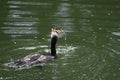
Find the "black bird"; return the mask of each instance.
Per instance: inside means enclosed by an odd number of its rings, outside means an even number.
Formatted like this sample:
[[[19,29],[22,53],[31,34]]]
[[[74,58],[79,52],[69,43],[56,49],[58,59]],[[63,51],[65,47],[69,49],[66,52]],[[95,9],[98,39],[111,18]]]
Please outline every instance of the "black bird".
[[[40,67],[41,63],[42,63],[46,61],[53,60],[55,57],[56,59],[57,54],[56,53],[56,45],[58,37],[58,33],[60,33],[64,31],[62,30],[57,30],[52,28],[51,37],[51,55],[36,54],[31,54],[24,57],[15,61],[13,61],[3,64],[6,66],[14,68],[20,68],[28,66],[38,66],[39,65]]]

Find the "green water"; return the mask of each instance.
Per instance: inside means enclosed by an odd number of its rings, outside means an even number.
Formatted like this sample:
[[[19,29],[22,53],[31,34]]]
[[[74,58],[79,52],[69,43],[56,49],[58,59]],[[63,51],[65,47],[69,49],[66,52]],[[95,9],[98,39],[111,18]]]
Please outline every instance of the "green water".
[[[0,67],[0,80],[120,80],[120,0],[5,0],[1,0],[0,5],[1,5],[0,10]],[[53,61],[46,62],[42,67],[36,67],[25,69],[18,70],[6,67],[3,64],[7,62],[21,58],[29,54],[38,53],[49,52],[50,46],[50,33],[52,27],[63,29],[66,33],[66,37],[62,36],[58,41],[57,46],[58,58]]]

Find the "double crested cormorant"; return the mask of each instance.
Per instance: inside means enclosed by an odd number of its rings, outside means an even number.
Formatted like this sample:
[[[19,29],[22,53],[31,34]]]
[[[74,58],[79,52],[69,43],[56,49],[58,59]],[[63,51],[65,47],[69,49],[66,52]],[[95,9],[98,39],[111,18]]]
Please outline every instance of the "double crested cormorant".
[[[36,54],[31,54],[24,57],[15,61],[13,61],[3,64],[6,66],[16,68],[29,66],[34,65],[34,66],[39,65],[41,65],[41,63],[49,60],[53,60],[56,56],[56,44],[58,37],[58,33],[63,32],[63,30],[60,30],[52,29],[51,36],[51,55]]]

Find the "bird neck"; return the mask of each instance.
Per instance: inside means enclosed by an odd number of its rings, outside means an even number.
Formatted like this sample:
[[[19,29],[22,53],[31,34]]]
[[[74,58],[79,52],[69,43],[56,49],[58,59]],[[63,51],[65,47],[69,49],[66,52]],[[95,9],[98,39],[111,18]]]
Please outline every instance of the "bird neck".
[[[52,56],[56,56],[56,45],[58,37],[57,36],[53,36],[51,39],[51,54]]]

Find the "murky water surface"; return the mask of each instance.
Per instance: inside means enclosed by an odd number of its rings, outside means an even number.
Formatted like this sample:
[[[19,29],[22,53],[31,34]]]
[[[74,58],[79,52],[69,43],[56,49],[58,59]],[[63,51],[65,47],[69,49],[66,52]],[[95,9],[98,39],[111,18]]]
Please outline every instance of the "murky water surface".
[[[120,80],[120,18],[120,1],[118,0],[91,0],[51,0],[53,1],[45,0],[6,0],[0,2],[1,7],[0,8],[0,16],[1,14],[0,23],[0,80]],[[63,29],[67,35],[61,35],[59,39],[57,44],[57,48],[58,58],[53,61],[51,61],[44,63],[43,67],[36,67],[25,69],[18,70],[6,67],[3,64],[7,62],[21,58],[29,54],[38,53],[43,54],[41,53],[46,53],[50,51],[50,34],[52,26],[59,29]]]

